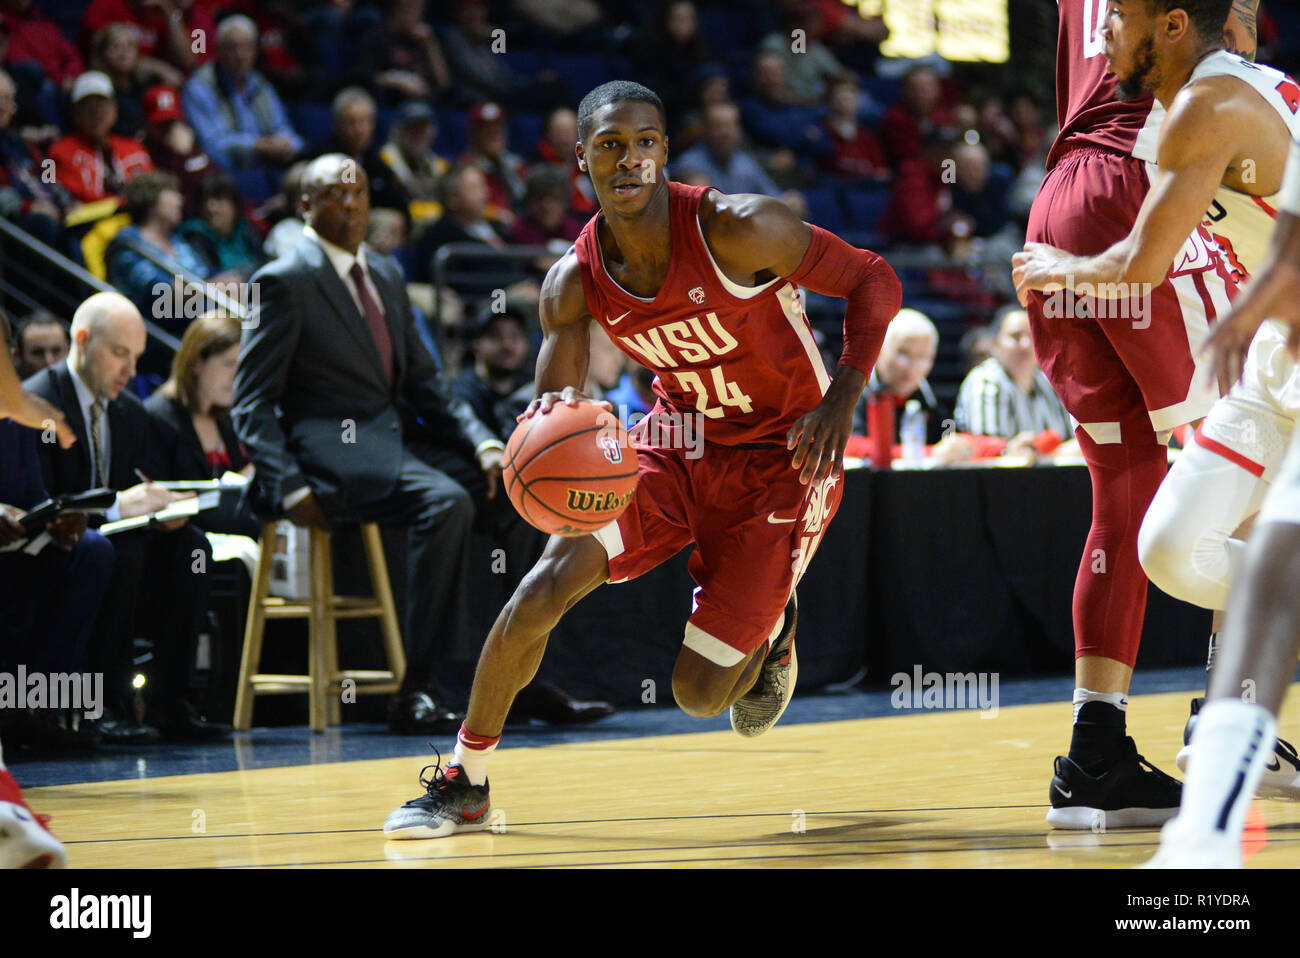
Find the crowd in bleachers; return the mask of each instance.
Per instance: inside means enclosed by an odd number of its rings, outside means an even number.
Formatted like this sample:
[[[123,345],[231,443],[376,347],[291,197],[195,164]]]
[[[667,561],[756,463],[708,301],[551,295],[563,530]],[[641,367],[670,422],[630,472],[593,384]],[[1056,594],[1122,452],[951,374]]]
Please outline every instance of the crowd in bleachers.
[[[657,92],[667,106],[673,179],[777,196],[805,219],[896,261],[908,306],[889,335],[855,425],[868,433],[872,404],[924,403],[936,457],[948,462],[1012,452],[1044,452],[1043,433],[1068,439],[1069,420],[1033,361],[1022,312],[996,309],[1014,299],[1008,274],[1054,133],[1050,74],[1002,68],[959,70],[937,58],[900,65],[879,56],[885,25],[836,0],[739,3],[486,0],[356,2],[352,0],[0,0],[0,216],[118,289],[152,327],[180,342],[179,353],[108,307],[74,319],[49,298],[50,265],[21,246],[6,246],[22,316],[11,342],[23,377],[43,377],[52,398],[89,377],[114,397],[120,389],[106,349],[141,347],[130,417],[112,423],[114,442],[154,443],[148,456],[168,478],[198,478],[251,469],[229,418],[239,339],[228,316],[158,306],[182,298],[176,276],[235,287],[312,236],[300,204],[311,159],[341,153],[363,171],[371,205],[365,247],[373,261],[396,261],[424,345],[457,395],[500,444],[528,399],[539,330],[536,309],[540,280],[596,209],[594,194],[574,155],[577,103],[588,90],[613,77],[641,81]],[[640,413],[653,401],[649,378],[602,338],[595,338],[588,391]],[[36,736],[50,741],[142,741],[159,736],[118,700],[112,720],[84,733],[55,716],[40,720]],[[168,697],[154,724],[175,739],[223,733],[164,684]],[[110,475],[113,463],[86,462],[67,488],[113,484],[128,512],[157,504],[132,480]],[[828,361],[838,353],[842,304],[809,293],[806,308]],[[188,595],[151,627],[194,635],[205,598]],[[137,583],[177,549],[204,545],[159,534],[135,559]],[[110,676],[127,669],[127,639],[118,634],[96,661]],[[256,535],[248,513],[218,518],[208,533]],[[578,714],[554,695],[538,709],[559,716]],[[66,642],[84,660],[88,637],[70,632]],[[110,414],[85,402],[82,431],[91,421]],[[359,311],[367,313],[364,281],[350,289]],[[190,457],[166,463],[161,451]]]

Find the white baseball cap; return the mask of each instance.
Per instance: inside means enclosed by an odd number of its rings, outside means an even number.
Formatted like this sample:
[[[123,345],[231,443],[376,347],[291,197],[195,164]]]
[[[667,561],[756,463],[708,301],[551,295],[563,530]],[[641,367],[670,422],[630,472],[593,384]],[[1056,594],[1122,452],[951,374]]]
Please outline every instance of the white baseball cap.
[[[115,95],[112,81],[105,73],[98,71],[88,71],[77,78],[74,84],[71,95],[71,102],[76,103],[89,96],[99,95],[113,99]]]

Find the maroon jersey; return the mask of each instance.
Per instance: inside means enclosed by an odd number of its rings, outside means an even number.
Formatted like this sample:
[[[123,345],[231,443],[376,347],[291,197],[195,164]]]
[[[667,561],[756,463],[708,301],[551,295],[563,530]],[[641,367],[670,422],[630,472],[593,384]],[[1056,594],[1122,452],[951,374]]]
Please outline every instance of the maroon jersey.
[[[600,211],[585,226],[574,245],[589,311],[623,353],[658,374],[653,389],[670,408],[681,413],[705,415],[704,439],[721,444],[784,443],[791,424],[818,405],[830,381],[802,307],[802,297],[797,287],[782,277],[756,287],[744,287],[723,276],[706,245],[698,217],[701,198],[710,187],[669,183],[672,258],[666,280],[653,300],[635,296],[618,285],[605,270],[597,234]]]
[[[1108,69],[1102,33],[1108,0],[1058,0],[1059,25],[1056,75],[1059,134],[1049,154],[1047,168],[1052,169],[1064,153],[1071,149],[1092,146],[1135,156],[1149,162],[1155,162],[1155,143],[1163,112],[1149,93],[1124,103],[1116,100],[1117,79]]]

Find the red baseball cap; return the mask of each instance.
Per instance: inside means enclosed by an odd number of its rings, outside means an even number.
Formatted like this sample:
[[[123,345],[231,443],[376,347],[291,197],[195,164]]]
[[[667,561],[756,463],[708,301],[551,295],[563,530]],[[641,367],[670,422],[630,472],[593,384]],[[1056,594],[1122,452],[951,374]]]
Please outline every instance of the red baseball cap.
[[[183,115],[178,92],[172,87],[164,85],[157,85],[147,90],[144,96],[144,109],[147,123],[154,124],[183,119]]]
[[[477,104],[470,109],[467,119],[469,125],[476,126],[494,122],[503,122],[506,118],[506,113],[500,105],[494,102],[483,102]]]

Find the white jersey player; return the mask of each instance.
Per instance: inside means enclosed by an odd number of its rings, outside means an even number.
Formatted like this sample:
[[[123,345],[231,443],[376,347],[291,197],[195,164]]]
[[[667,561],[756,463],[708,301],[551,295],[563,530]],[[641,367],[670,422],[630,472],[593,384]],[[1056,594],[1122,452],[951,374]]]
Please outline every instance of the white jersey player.
[[[1286,331],[1275,322],[1264,322],[1251,345],[1242,379],[1212,409],[1160,488],[1143,521],[1138,542],[1142,566],[1156,586],[1175,597],[1209,609],[1223,610],[1246,543],[1233,533],[1259,509],[1269,485],[1275,477],[1300,412],[1300,366],[1286,353]],[[1257,196],[1221,183],[1204,222],[1240,281],[1246,281],[1263,264],[1277,216],[1278,195]],[[1187,85],[1212,77],[1233,77],[1252,87],[1294,138],[1300,138],[1300,85],[1280,71],[1220,50],[1203,58],[1193,71]],[[1266,774],[1262,793],[1300,798],[1300,758],[1288,743],[1280,742]],[[1253,182],[1251,165],[1263,158],[1247,159],[1239,175],[1246,184]],[[1177,765],[1185,771],[1191,749],[1186,744],[1177,757]],[[1201,700],[1197,699],[1184,738],[1188,741]],[[1216,638],[1211,636],[1210,666],[1216,655]]]

